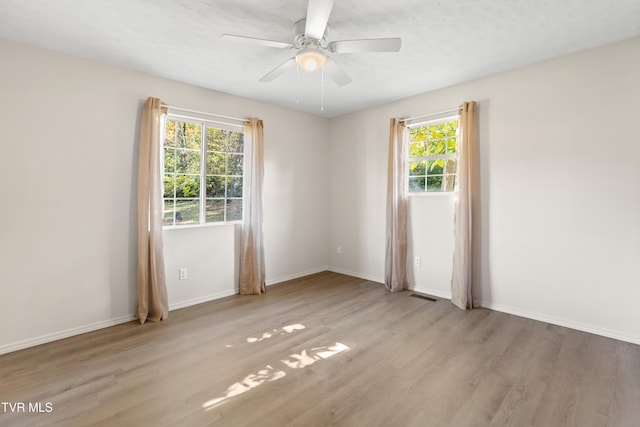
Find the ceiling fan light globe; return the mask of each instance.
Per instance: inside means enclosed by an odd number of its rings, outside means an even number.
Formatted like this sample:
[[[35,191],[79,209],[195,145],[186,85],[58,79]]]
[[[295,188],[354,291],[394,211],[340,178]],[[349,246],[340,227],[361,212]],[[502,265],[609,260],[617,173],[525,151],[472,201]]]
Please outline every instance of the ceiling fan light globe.
[[[310,48],[308,48],[300,51],[296,56],[296,61],[300,67],[307,71],[314,71],[322,67],[327,60],[327,56],[319,50]]]
[[[304,59],[302,67],[306,70],[310,71],[314,71],[319,68],[319,61],[315,58],[309,57],[305,59]]]

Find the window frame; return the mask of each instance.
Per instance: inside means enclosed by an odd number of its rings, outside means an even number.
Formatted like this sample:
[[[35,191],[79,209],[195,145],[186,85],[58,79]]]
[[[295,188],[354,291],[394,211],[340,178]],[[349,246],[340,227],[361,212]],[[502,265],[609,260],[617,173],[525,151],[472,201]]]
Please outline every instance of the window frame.
[[[224,202],[224,219],[220,221],[206,222],[206,205],[208,200],[207,193],[207,154],[213,151],[208,149],[207,134],[208,129],[217,129],[230,132],[236,132],[244,134],[244,126],[212,120],[204,118],[169,112],[163,116],[162,125],[161,167],[163,203],[163,229],[178,229],[216,226],[242,223],[242,218],[235,220],[227,220],[227,200],[244,200],[244,187],[242,197],[228,197],[228,190],[225,179],[225,196],[221,198]],[[199,203],[199,217],[197,223],[177,224],[174,215],[172,224],[164,224],[165,205],[164,188],[164,177],[166,173],[165,165],[166,129],[168,120],[198,125],[200,129],[200,147],[198,151],[200,156],[198,177],[199,181],[199,193],[197,199]],[[243,156],[241,177],[244,182],[244,143],[242,152],[232,152],[227,150],[219,153],[225,153],[225,172],[224,177],[238,177],[238,175],[229,175],[227,156],[231,154],[239,154]],[[173,197],[175,213],[176,200],[193,200],[197,198],[177,198],[175,184]],[[225,149],[229,147],[228,133]],[[188,149],[194,151],[196,149]]]
[[[425,196],[446,196],[456,194],[458,172],[457,168],[458,152],[459,120],[459,115],[450,115],[413,123],[407,123],[406,128],[406,167],[405,171],[406,175],[406,189],[407,195],[412,197],[416,196],[420,197]],[[412,128],[421,127],[427,127],[433,125],[451,122],[455,120],[458,124],[456,128],[455,138],[456,148],[455,153],[448,153],[428,156],[414,157],[410,157],[410,132]],[[428,191],[427,178],[429,176],[425,168],[425,187],[424,191],[410,191],[410,178],[412,178],[410,166],[412,162],[423,161],[425,162],[437,160],[449,160],[456,159],[456,169],[454,174],[446,174],[446,161],[443,165],[442,179],[446,187],[447,176],[454,176],[455,181],[451,190]],[[451,138],[447,135],[446,139]]]

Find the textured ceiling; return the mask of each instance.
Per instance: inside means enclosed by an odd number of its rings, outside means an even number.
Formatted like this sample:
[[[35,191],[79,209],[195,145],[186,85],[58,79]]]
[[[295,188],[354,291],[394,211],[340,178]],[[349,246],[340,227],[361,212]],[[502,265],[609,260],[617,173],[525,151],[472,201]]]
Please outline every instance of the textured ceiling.
[[[292,42],[292,25],[306,15],[306,0],[0,0],[0,38],[32,45],[213,89],[330,117],[581,50],[640,35],[640,0],[336,0],[329,22],[329,40],[387,37],[402,37],[402,49],[397,53],[340,54],[333,57],[354,80],[341,88],[328,78],[324,85],[325,109],[321,111],[321,72],[301,73],[298,84],[295,70],[270,83],[260,83],[258,79],[293,55],[295,51],[253,46],[221,40],[219,35],[227,33]]]

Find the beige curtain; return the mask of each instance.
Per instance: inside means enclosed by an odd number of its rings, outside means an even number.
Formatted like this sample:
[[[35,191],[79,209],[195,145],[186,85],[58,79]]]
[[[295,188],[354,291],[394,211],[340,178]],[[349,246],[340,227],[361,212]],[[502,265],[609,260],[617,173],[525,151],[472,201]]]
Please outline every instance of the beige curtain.
[[[452,303],[461,309],[474,308],[472,280],[474,229],[473,216],[478,206],[478,169],[476,103],[472,101],[463,103],[460,107],[459,119],[457,177],[457,184],[456,188],[457,196],[455,208],[453,272],[451,285],[452,291]]]
[[[159,321],[168,317],[168,303],[163,254],[162,224],[163,206],[161,159],[162,151],[162,118],[167,108],[162,106],[162,101],[157,98],[148,98],[143,108],[141,120],[139,142],[138,199],[138,259],[137,282],[138,297],[137,316],[142,324],[147,320]]]
[[[385,286],[392,292],[400,291],[407,288],[407,270],[406,261],[407,255],[406,210],[407,189],[406,144],[406,125],[393,117],[390,123],[389,149],[388,160],[387,200],[386,223]]]
[[[265,292],[265,271],[263,237],[262,222],[263,222],[262,191],[264,171],[263,166],[263,122],[256,118],[251,118],[245,126],[244,133],[244,156],[243,199],[243,218],[240,251],[240,261],[239,286],[241,294],[260,294]]]

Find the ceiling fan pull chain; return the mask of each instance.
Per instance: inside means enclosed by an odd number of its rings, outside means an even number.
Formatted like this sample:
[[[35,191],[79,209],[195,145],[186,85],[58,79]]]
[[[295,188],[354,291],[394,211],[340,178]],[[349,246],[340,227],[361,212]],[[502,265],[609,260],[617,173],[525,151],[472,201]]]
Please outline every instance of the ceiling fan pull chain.
[[[323,113],[324,109],[324,66],[322,66],[321,69],[321,110]]]
[[[300,68],[298,64],[296,62],[296,78],[297,82],[296,95],[296,103],[299,104],[299,96],[300,78]]]

